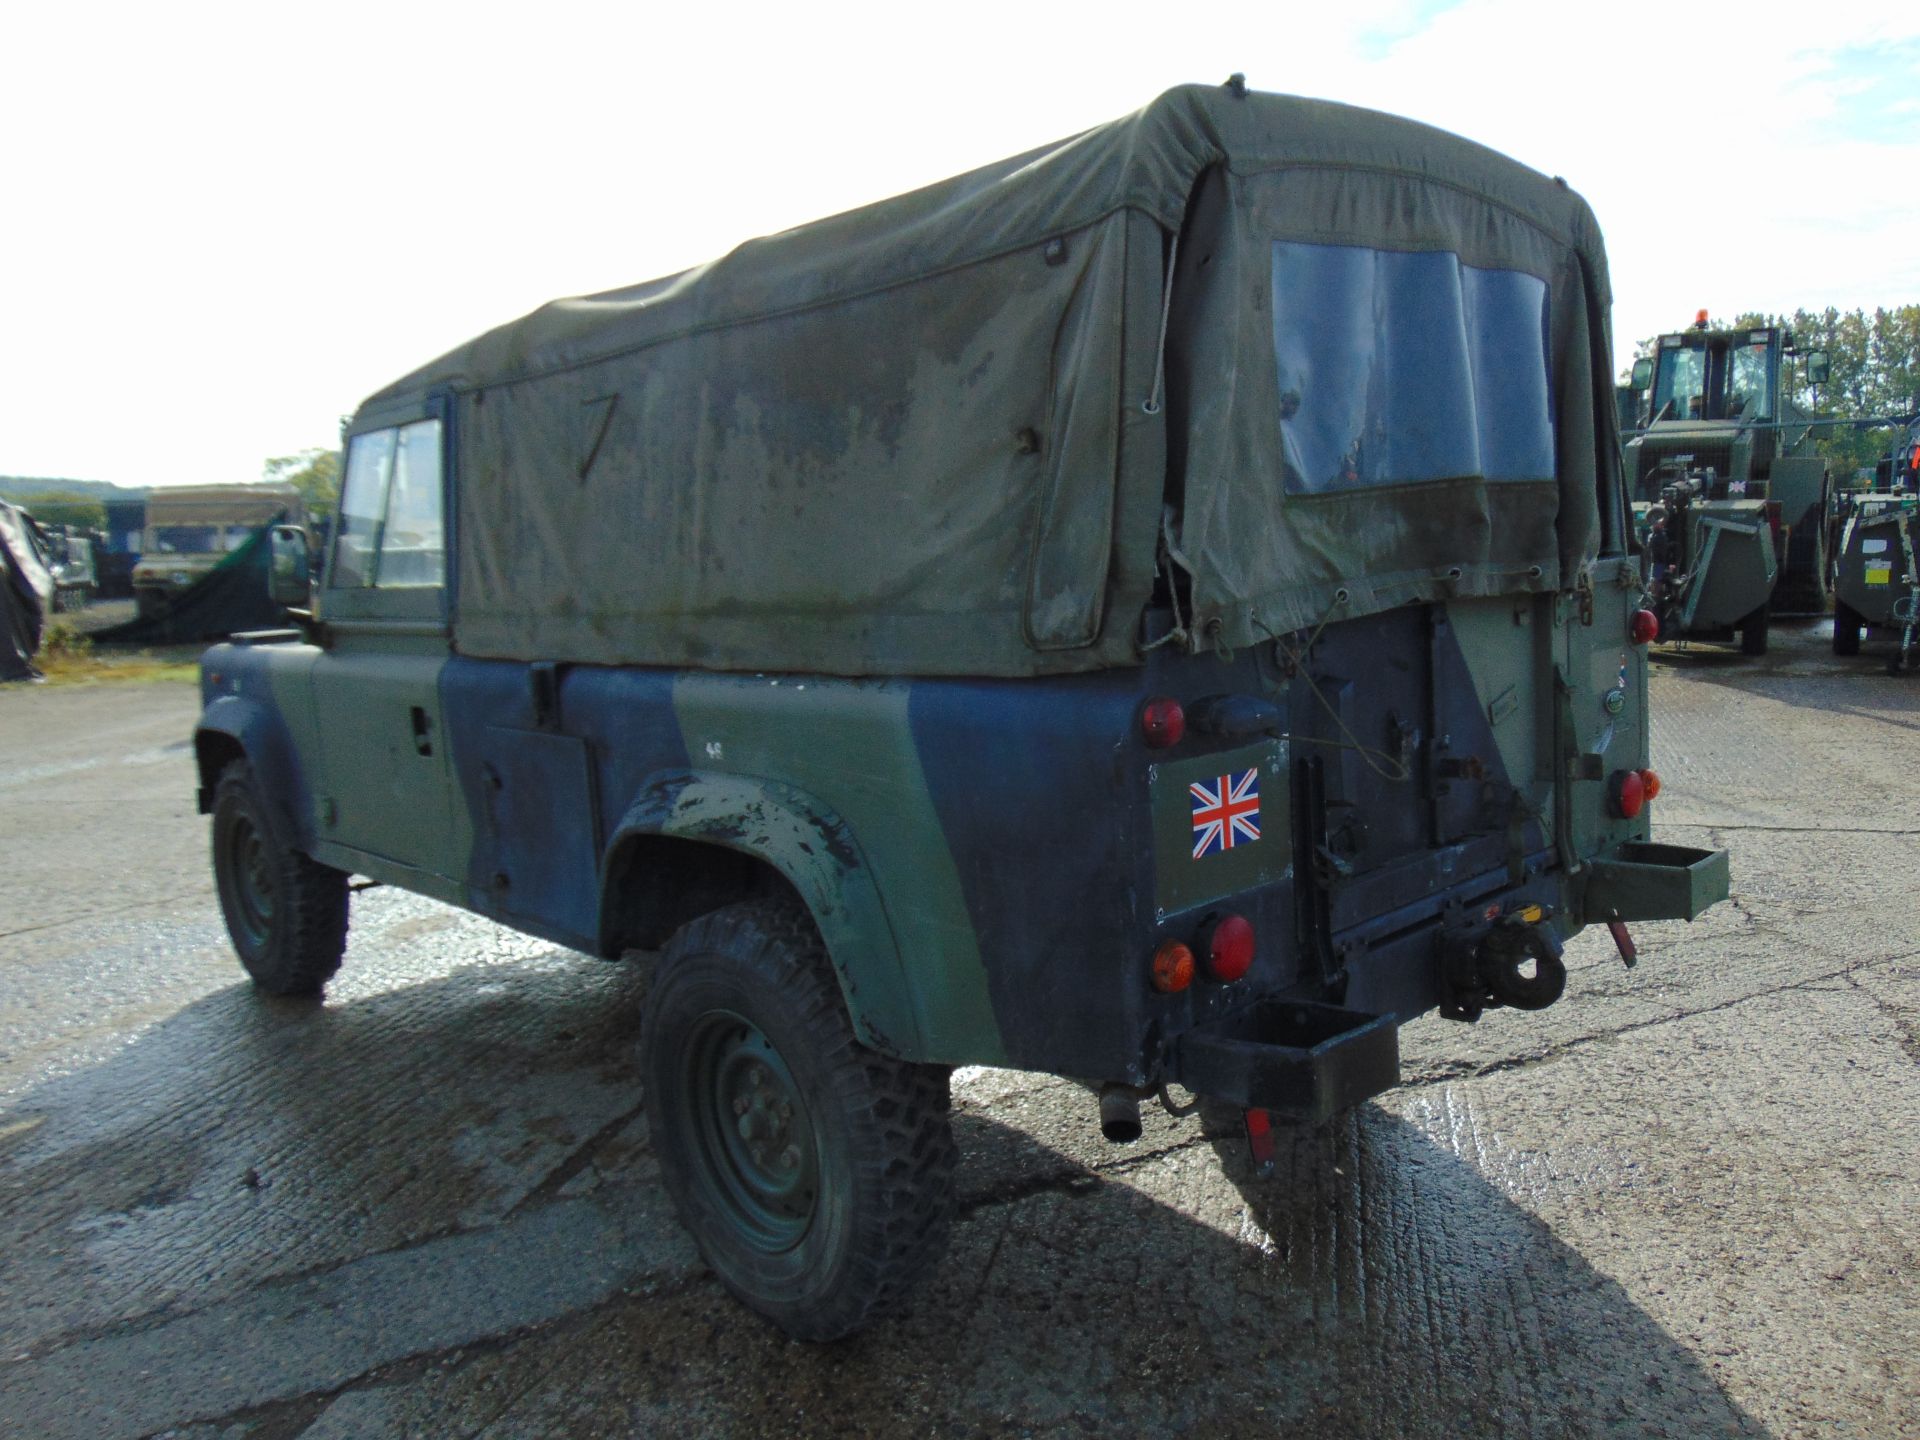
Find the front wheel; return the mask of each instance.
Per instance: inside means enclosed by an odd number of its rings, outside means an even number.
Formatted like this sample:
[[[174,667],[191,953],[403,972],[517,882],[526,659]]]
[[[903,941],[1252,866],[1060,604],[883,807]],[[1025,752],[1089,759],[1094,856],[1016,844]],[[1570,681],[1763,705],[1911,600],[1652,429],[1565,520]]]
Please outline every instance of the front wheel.
[[[958,1155],[948,1125],[948,1070],[884,1057],[857,1042],[823,944],[804,910],[786,901],[754,901],[726,907],[689,924],[665,947],[647,1003],[642,1039],[645,1102],[656,1155],[677,1208],[708,1264],[732,1293],[798,1340],[827,1341],[851,1335],[898,1309],[943,1251],[952,1211],[952,1176]]]
[[[1769,612],[1764,604],[1740,624],[1740,647],[1743,654],[1750,656],[1762,656],[1767,652],[1769,633]]]
[[[229,762],[216,787],[212,820],[212,856],[218,894],[227,928],[241,962],[259,988],[277,996],[318,994],[339,966],[345,947],[348,916],[348,876],[279,843],[267,818],[266,801],[246,761]]]

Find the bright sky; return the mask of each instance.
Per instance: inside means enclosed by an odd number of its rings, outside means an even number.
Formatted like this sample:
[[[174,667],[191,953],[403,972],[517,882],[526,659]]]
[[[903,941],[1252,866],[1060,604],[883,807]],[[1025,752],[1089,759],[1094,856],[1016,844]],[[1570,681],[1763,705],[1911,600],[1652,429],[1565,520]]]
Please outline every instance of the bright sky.
[[[317,3],[107,6],[70,3],[11,7],[0,39],[0,472],[146,484],[251,480],[266,456],[336,443],[338,419],[374,389],[468,337],[551,298],[635,282],[714,257],[739,240],[896,193],[1127,113],[1172,84],[1245,72],[1254,88],[1327,97],[1437,123],[1570,181],[1595,207],[1609,242],[1621,342],[1684,325],[1694,313],[1920,302],[1920,5],[1911,0],[1553,4],[1553,0],[1285,0],[1185,5],[751,5]]]

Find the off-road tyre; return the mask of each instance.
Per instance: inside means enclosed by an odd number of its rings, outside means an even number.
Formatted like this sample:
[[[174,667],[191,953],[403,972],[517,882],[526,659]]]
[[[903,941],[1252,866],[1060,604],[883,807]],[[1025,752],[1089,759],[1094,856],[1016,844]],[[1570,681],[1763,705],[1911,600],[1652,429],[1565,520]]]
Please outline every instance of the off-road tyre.
[[[826,951],[810,918],[796,902],[781,899],[739,902],[689,923],[667,944],[649,989],[640,1043],[650,1134],[669,1192],[706,1262],[729,1290],[797,1340],[824,1342],[848,1336],[899,1310],[943,1252],[951,1222],[957,1152],[949,1126],[949,1070],[885,1057],[857,1042]]]
[[[1842,657],[1853,657],[1859,654],[1862,641],[1863,620],[1859,613],[1843,602],[1836,600],[1834,607],[1832,644],[1833,654]]]
[[[348,876],[280,843],[267,819],[267,804],[247,762],[238,759],[226,765],[216,786],[212,819],[212,858],[221,910],[236,953],[257,987],[276,996],[318,995],[339,967],[345,948],[349,907]]]
[[[1769,612],[1767,606],[1763,605],[1740,623],[1740,649],[1745,656],[1765,656],[1768,647],[1769,627]]]

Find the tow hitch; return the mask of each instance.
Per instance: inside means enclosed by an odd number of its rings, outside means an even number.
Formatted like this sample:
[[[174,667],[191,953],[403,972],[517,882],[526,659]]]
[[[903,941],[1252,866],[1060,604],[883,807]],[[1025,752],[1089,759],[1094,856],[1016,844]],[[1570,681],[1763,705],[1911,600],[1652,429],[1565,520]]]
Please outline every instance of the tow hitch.
[[[1522,1010],[1541,1010],[1555,1003],[1565,991],[1566,973],[1560,940],[1545,920],[1549,913],[1529,906],[1533,919],[1525,913],[1505,916],[1481,932],[1444,935],[1441,942],[1441,966],[1448,993],[1440,1008],[1443,1016],[1473,1022],[1487,1009],[1504,1004]]]

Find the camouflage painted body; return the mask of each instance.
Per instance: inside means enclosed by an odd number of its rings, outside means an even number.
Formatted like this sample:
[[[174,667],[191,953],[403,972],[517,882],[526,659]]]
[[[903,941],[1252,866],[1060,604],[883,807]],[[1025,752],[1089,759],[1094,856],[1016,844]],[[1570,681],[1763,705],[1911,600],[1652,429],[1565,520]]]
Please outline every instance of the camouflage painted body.
[[[531,665],[453,657],[433,622],[333,622],[330,649],[286,641],[218,646],[205,659],[206,714],[197,740],[204,786],[244,750],[296,846],[327,864],[416,890],[570,946],[609,957],[660,943],[678,924],[748,888],[761,865],[778,872],[808,904],[826,940],[862,1039],[909,1060],[1010,1065],[1140,1085],[1178,1076],[1181,1035],[1269,994],[1324,1000],[1402,1022],[1443,1002],[1442,937],[1483,934],[1493,917],[1539,903],[1562,937],[1595,920],[1689,915],[1725,893],[1725,855],[1647,851],[1647,821],[1609,818],[1607,778],[1648,764],[1644,651],[1625,639],[1639,581],[1631,560],[1596,564],[1590,598],[1522,596],[1407,609],[1327,627],[1297,672],[1277,646],[1224,659],[1159,655],[1143,668],[1059,679],[916,682]],[[1191,939],[1223,907],[1253,921],[1259,952],[1248,980],[1163,996],[1148,985],[1149,959],[1163,938]],[[1276,701],[1287,738],[1187,739],[1168,751],[1148,748],[1137,718],[1148,695],[1193,701],[1225,692]],[[1188,782],[1259,767],[1260,840],[1194,860]]]
[[[1589,922],[1692,915],[1727,894],[1726,855],[1647,844],[1648,814],[1623,798],[1648,764],[1645,652],[1628,641],[1642,587],[1619,476],[1599,227],[1566,185],[1425,126],[1233,85],[1179,88],[1118,123],[842,217],[741,246],[710,267],[536,310],[377,392],[349,424],[339,524],[310,636],[216,648],[205,661],[202,804],[223,764],[245,755],[285,842],[328,866],[394,882],[603,957],[652,947],[729,902],[786,890],[806,904],[860,1041],[904,1062],[1007,1064],[1143,1088],[1167,1079],[1242,1105],[1323,1117],[1395,1082],[1394,1026],[1437,1007],[1467,1019],[1495,1000],[1538,1007],[1559,996],[1558,943]],[[1206,973],[1228,916],[1251,925],[1252,965],[1240,978]],[[1156,953],[1178,942],[1202,961],[1192,985],[1154,984]],[[1149,743],[1156,699],[1184,706],[1186,732]]]

